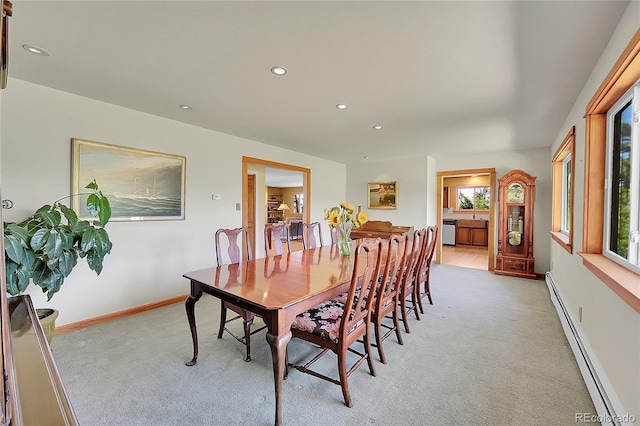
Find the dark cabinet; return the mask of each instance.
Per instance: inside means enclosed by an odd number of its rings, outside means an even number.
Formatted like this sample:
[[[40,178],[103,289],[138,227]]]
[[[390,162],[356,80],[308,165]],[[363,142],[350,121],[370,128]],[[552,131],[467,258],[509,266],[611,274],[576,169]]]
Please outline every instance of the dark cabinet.
[[[471,228],[457,226],[456,229],[456,245],[471,245]]]
[[[487,231],[486,227],[484,228],[471,228],[471,245],[480,246],[488,246],[488,240]]]
[[[488,240],[487,221],[481,220],[458,220],[456,224],[456,245],[463,245],[484,246],[488,246]]]

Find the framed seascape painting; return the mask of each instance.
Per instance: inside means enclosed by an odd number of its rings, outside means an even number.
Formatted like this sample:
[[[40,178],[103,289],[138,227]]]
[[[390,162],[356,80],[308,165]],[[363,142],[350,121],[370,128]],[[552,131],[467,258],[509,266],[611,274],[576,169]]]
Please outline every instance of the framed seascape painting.
[[[392,181],[388,182],[368,182],[368,191],[367,196],[369,209],[397,209],[398,186],[396,181]]]
[[[122,221],[157,220],[184,220],[186,157],[107,144],[72,138],[72,194],[87,192],[84,186],[95,179],[104,195],[108,197],[112,208],[111,220]],[[73,208],[84,218],[90,216],[85,207],[86,201],[85,197],[72,197]]]

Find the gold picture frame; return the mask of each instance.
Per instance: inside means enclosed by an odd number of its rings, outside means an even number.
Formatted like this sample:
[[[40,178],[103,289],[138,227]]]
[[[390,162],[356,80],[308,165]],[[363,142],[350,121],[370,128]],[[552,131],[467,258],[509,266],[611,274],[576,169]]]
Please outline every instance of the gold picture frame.
[[[384,182],[369,182],[367,185],[367,193],[368,209],[397,209],[398,203],[398,185],[397,181],[388,181]]]
[[[83,186],[95,179],[102,193],[109,198],[112,211],[111,221],[174,220],[183,220],[185,216],[185,193],[186,157],[78,139],[73,138],[72,143],[72,194],[80,194],[88,192]],[[80,217],[85,218],[90,216],[86,209],[85,197],[72,197],[73,208],[78,212]]]

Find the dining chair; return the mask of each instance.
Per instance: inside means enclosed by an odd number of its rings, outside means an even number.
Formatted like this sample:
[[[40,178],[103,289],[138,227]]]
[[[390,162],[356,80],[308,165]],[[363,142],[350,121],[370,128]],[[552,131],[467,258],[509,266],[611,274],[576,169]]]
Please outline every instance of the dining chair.
[[[348,292],[338,297],[319,304],[296,317],[291,328],[292,336],[317,345],[322,349],[319,354],[303,365],[286,364],[285,379],[290,367],[341,386],[345,405],[352,406],[348,383],[348,378],[366,359],[371,375],[376,376],[374,364],[371,355],[370,328],[373,297],[366,298],[366,289],[370,288],[375,291],[380,272],[382,253],[382,240],[378,238],[374,241],[360,242],[356,247],[353,258],[354,262]],[[339,381],[309,367],[329,351],[337,354]],[[358,356],[356,360],[347,371],[347,351]],[[360,352],[350,346],[359,340],[363,343],[364,351]]]
[[[424,228],[419,230],[414,231],[413,240],[407,256],[408,258],[405,264],[405,268],[402,274],[402,282],[400,286],[399,305],[400,314],[406,332],[410,333],[408,318],[409,314],[413,312],[417,319],[420,320],[418,305],[415,288],[416,275],[418,271],[420,260],[426,248],[426,236],[427,230]]]
[[[336,227],[330,227],[330,230],[331,244],[338,244],[340,241],[341,237],[339,231],[340,230]]]
[[[302,223],[302,231],[303,249],[305,250],[323,246],[324,245],[323,240],[321,228],[321,224],[318,222],[314,222],[312,223]],[[317,232],[317,238],[315,237]]]
[[[398,305],[400,292],[400,287],[402,283],[402,274],[406,266],[407,256],[409,245],[408,233],[402,235],[394,234],[390,236],[386,249],[386,253],[384,265],[381,269],[382,273],[379,278],[379,283],[377,291],[375,293],[375,301],[372,309],[371,318],[375,333],[375,343],[380,359],[383,364],[388,364],[384,352],[382,342],[393,333],[395,333],[399,344],[403,344],[399,323]],[[391,326],[387,323],[391,320]],[[387,330],[383,335],[383,329]]]
[[[282,255],[284,251],[283,239],[286,244],[287,252],[291,252],[290,230],[288,224],[283,222],[284,223],[269,223],[265,224],[264,232],[265,252],[266,256],[275,255]]]
[[[427,244],[424,256],[422,258],[416,274],[415,290],[420,312],[424,314],[424,309],[422,303],[423,298],[428,297],[430,304],[433,305],[433,302],[430,290],[430,267],[435,250],[438,231],[438,226],[429,226],[427,229],[427,234],[426,236]]]
[[[221,339],[225,330],[237,340],[246,346],[246,356],[244,360],[248,362],[251,360],[250,351],[250,336],[267,327],[262,327],[251,332],[251,328],[256,314],[229,302],[221,301],[221,314],[220,325],[217,338]],[[236,264],[246,260],[253,260],[253,254],[249,240],[249,229],[242,227],[233,229],[220,229],[215,232],[215,244],[217,263],[221,267],[224,263],[224,253],[222,249],[222,236],[226,237],[227,251],[230,264]],[[226,327],[228,323],[241,318],[243,322],[244,336],[239,336]],[[237,315],[227,321],[227,310],[234,311]],[[246,252],[246,256],[242,255]]]

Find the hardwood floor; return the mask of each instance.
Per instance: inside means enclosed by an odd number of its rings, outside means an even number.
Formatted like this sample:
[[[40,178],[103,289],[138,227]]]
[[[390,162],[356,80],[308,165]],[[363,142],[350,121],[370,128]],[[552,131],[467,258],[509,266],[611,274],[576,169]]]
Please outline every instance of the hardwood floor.
[[[457,266],[487,270],[488,268],[488,248],[486,247],[467,246],[461,245],[453,246],[443,245],[442,250],[442,258],[441,263]]]
[[[453,246],[444,245],[442,253],[442,263],[457,266],[486,270],[488,269],[488,247],[465,246],[463,245]],[[298,242],[293,240],[291,242],[292,251],[303,250],[301,238]]]

